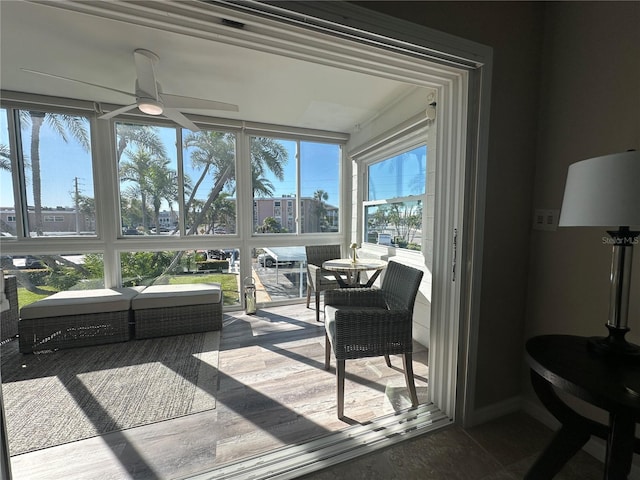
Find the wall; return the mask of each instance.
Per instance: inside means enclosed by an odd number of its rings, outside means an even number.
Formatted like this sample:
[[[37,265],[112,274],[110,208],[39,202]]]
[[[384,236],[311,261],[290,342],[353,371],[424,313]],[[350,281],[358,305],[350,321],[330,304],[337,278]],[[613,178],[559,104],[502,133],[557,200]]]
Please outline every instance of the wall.
[[[494,60],[490,128],[482,287],[478,347],[475,405],[476,409],[490,409],[494,406],[520,396],[522,384],[522,359],[529,247],[532,211],[531,202],[534,176],[541,44],[544,4],[535,2],[359,2],[361,6],[494,47]]]
[[[544,39],[545,65],[542,77],[539,144],[535,184],[534,203],[537,207],[558,209],[561,205],[568,166],[577,161],[605,154],[640,148],[640,2],[590,2],[577,4],[561,2],[549,5]],[[604,231],[596,228],[559,228],[556,232],[534,231],[532,235],[527,312],[526,337],[542,334],[559,333],[586,336],[605,336],[609,302],[609,277],[612,248],[603,243]],[[636,248],[632,274],[628,340],[640,344],[640,254]],[[603,422],[608,422],[604,412],[576,403],[579,412]],[[524,396],[535,413],[538,402],[527,381],[523,381]],[[587,448],[598,456],[604,452],[604,446],[593,441]],[[640,475],[640,456],[635,456],[635,475]]]
[[[570,164],[588,158],[629,149],[640,149],[640,2],[590,2],[578,4],[562,2],[549,6],[544,45],[546,59],[541,90],[540,129],[534,199],[536,207],[560,209],[567,171]],[[544,333],[567,333],[581,335],[605,335],[604,325],[607,320],[611,247],[602,244],[603,230],[587,228],[560,228],[553,232],[534,231],[532,235],[529,296],[526,336]],[[630,306],[631,340],[640,341],[640,254],[635,254],[632,289],[635,293]]]

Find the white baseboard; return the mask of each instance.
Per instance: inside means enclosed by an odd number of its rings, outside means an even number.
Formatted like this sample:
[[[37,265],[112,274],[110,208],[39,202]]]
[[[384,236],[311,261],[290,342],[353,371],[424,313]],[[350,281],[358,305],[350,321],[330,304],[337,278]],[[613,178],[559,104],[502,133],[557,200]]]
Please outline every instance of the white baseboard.
[[[516,396],[498,403],[493,404],[473,411],[473,412],[466,420],[465,427],[470,427],[478,425],[500,417],[523,409],[522,404],[522,396]]]

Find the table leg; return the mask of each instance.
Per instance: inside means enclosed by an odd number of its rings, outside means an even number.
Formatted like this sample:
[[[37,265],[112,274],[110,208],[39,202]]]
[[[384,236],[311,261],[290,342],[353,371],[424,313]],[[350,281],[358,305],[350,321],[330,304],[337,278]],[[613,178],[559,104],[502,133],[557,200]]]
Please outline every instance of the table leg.
[[[607,449],[605,463],[605,480],[626,480],[630,472],[631,468],[635,439],[635,421],[633,415],[629,412],[622,411],[610,413],[610,429],[607,444]]]
[[[552,479],[563,467],[588,441],[591,435],[588,429],[576,429],[575,425],[569,426],[563,425],[553,438],[551,442],[534,463],[524,478],[526,480],[541,480]]]
[[[558,396],[551,385],[542,377],[531,369],[531,382],[536,393],[544,405],[562,424],[549,445],[541,454],[524,478],[528,480],[541,480],[552,479],[573,456],[588,442],[592,434],[605,438],[607,434],[607,427],[578,414],[565,404]]]
[[[371,287],[376,280],[377,278],[380,274],[381,270],[376,270],[366,284],[365,287]]]

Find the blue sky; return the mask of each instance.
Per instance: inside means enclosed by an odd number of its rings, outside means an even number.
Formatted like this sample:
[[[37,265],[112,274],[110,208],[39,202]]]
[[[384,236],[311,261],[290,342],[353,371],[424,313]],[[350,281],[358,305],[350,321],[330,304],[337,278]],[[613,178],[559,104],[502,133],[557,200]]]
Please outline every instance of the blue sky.
[[[91,156],[72,138],[67,144],[46,124],[42,127],[40,150],[43,206],[73,206],[73,193],[76,177],[81,193],[86,196],[94,197],[93,179],[91,171]],[[317,143],[303,142],[301,146],[301,196],[310,198],[316,190],[321,189],[330,194],[327,203],[338,205],[339,148],[335,145]],[[281,182],[269,173],[265,176],[274,184],[274,196],[294,194],[296,177],[295,142],[283,139],[282,143],[288,152],[289,160],[284,167],[285,180]],[[9,172],[0,171],[0,207],[13,207],[13,194]],[[159,128],[160,134],[167,146],[167,151],[171,161],[171,168],[176,169],[175,130],[171,128]],[[6,116],[0,114],[0,144],[9,145],[8,128]],[[33,196],[31,186],[31,171],[27,170],[27,188],[29,205],[33,205]],[[25,145],[25,154],[29,159],[29,149],[30,129],[22,132]],[[189,162],[185,162],[185,172],[195,179],[196,175],[190,170]]]

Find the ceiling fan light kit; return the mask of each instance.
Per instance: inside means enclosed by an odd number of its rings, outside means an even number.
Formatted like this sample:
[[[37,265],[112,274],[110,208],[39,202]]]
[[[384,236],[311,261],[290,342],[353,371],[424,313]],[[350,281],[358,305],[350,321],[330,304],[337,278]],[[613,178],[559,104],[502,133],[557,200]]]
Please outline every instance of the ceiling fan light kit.
[[[235,112],[240,111],[237,105],[209,100],[163,93],[156,79],[155,67],[159,62],[159,57],[153,52],[143,49],[136,49],[133,53],[137,77],[135,83],[135,93],[126,92],[106,86],[25,68],[20,69],[26,72],[91,86],[134,97],[136,102],[101,115],[97,118],[107,120],[137,107],[142,113],[154,116],[163,115],[184,128],[194,131],[200,130],[195,124],[184,116],[180,109],[209,110],[221,110]]]
[[[149,98],[137,98],[137,105],[139,110],[146,114],[155,116],[163,114],[163,105],[159,102]]]

